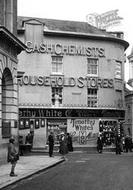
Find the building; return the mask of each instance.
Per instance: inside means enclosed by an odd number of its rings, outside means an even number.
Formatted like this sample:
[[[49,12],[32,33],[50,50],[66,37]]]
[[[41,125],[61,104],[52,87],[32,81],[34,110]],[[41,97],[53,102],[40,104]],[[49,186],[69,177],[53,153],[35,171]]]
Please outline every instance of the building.
[[[50,130],[54,132],[57,145],[58,143],[58,136],[61,131],[68,132],[73,136],[73,142],[74,146],[96,146],[96,142],[99,132],[103,132],[105,143],[105,145],[112,145],[114,142],[114,136],[117,130],[119,120],[125,120],[124,77],[124,73],[125,51],[129,44],[124,40],[104,31],[92,26],[85,22],[68,21],[37,18],[22,17],[18,17],[18,36],[21,41],[27,45],[27,49],[19,55],[19,70],[23,70],[25,73],[23,77],[19,81],[19,115],[20,119],[19,128],[19,134],[25,137],[28,131],[32,131],[34,135],[34,139],[33,148],[42,148],[46,147],[47,137]]]
[[[129,79],[126,85],[125,92],[125,102],[126,106],[125,121],[124,127],[125,129],[125,133],[133,138],[133,50],[132,48],[130,55],[127,57],[129,62]]]
[[[18,106],[17,85],[17,69],[18,61],[17,56],[20,52],[26,48],[26,46],[16,37],[17,33],[17,0],[11,1],[12,0],[5,1],[7,0],[1,0],[0,3],[0,164],[7,162],[7,148],[10,136],[14,136],[17,141],[18,133]]]

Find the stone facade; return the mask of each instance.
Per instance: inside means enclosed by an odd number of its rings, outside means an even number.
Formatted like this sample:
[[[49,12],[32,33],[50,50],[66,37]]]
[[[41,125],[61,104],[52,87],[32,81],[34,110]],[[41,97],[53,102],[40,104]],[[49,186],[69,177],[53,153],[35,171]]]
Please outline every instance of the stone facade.
[[[103,132],[106,140],[105,144],[113,145],[114,132],[119,120],[124,120],[125,116],[124,82],[124,74],[125,50],[128,46],[127,42],[104,31],[98,29],[86,23],[82,22],[66,21],[45,19],[22,17],[18,17],[18,38],[27,45],[27,49],[19,55],[19,69],[25,71],[23,78],[19,82],[20,98],[19,96],[20,110],[20,128],[19,132],[24,138],[28,131],[32,131],[34,134],[34,148],[46,147],[47,136],[50,130],[54,131],[57,142],[58,144],[58,134],[62,131],[71,133],[73,137],[74,146],[96,146],[96,141],[99,131]]]
[[[17,28],[16,30],[17,18],[17,1],[15,0],[4,0],[0,1],[0,164],[7,162],[7,148],[10,136],[14,136],[16,138],[16,142],[17,142],[18,136],[18,95],[17,74],[17,68],[18,62],[17,55],[23,50],[24,50],[26,46],[20,41],[16,38],[16,34]]]

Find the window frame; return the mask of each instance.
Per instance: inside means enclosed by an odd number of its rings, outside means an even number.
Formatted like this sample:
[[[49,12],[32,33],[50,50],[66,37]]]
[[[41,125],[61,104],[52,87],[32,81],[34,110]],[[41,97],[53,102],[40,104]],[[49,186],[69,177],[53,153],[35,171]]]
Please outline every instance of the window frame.
[[[98,107],[98,92],[97,94],[98,90],[97,88],[87,88],[87,106],[90,107]],[[91,92],[93,93],[89,93],[89,91]]]
[[[116,60],[115,61],[116,65],[115,66],[115,77],[116,79],[120,79],[121,81],[122,77],[122,61]],[[119,64],[119,65],[118,66],[118,64]],[[120,67],[120,68],[119,69],[119,67]],[[118,73],[119,73],[119,74],[118,75]]]
[[[63,88],[61,87],[51,87],[51,99],[53,107],[55,104],[55,94],[57,93],[59,96],[59,104],[62,104],[63,90]],[[56,92],[53,92],[54,91]]]
[[[99,63],[99,59],[97,58],[87,58],[87,76],[92,76],[97,77],[98,75],[99,70],[98,69]],[[95,71],[97,72],[95,74],[93,73],[94,69],[94,67],[96,67]],[[90,62],[89,64],[90,59],[91,61],[92,59],[93,63]],[[95,60],[96,64],[93,64]],[[90,69],[90,73],[89,71]],[[90,67],[90,68],[89,69],[89,67]]]
[[[52,58],[51,65],[51,73],[53,74],[57,74],[55,75],[59,74],[63,74],[63,56],[54,55],[50,57]],[[54,58],[57,59],[58,59],[59,57],[60,61],[56,60],[53,60]],[[60,67],[62,68],[59,68]]]

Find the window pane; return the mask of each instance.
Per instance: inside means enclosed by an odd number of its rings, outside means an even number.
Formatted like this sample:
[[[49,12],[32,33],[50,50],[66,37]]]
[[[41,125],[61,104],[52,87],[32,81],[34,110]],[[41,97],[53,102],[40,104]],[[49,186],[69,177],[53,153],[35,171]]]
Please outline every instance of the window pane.
[[[115,76],[116,78],[121,79],[122,77],[122,63],[120,61],[116,61],[116,65]]]
[[[88,107],[97,107],[97,90],[95,89],[88,89]]]
[[[55,73],[62,73],[62,65],[63,65],[62,61],[62,57],[58,56],[52,56],[52,72]]]
[[[96,59],[87,59],[88,61],[88,69],[87,74],[98,75],[98,60]]]

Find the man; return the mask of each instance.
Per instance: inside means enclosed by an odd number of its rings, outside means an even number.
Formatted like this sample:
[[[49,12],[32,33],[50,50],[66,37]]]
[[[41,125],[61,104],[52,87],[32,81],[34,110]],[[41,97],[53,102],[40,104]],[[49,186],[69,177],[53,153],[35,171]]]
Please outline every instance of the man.
[[[8,151],[8,156],[7,161],[11,163],[12,167],[11,165],[11,170],[10,175],[11,177],[18,176],[14,173],[17,161],[19,158],[18,153],[16,149],[14,144],[15,140],[12,136],[9,140]]]
[[[99,133],[99,135],[97,139],[97,149],[99,153],[102,153],[103,149],[103,138],[101,133]]]
[[[53,155],[54,141],[54,137],[53,132],[50,132],[50,135],[48,137],[49,151],[49,156],[52,157]]]

